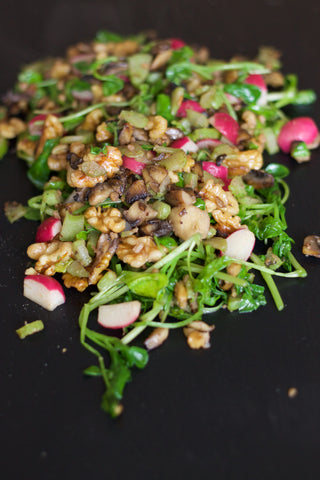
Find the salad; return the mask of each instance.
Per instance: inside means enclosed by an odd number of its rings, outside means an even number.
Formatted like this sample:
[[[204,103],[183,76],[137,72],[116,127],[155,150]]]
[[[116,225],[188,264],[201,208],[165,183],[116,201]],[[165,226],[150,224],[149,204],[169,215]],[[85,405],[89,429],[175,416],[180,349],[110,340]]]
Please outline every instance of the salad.
[[[96,361],[83,373],[101,378],[105,385],[101,407],[114,418],[121,414],[123,392],[132,375],[132,369],[146,367],[149,352],[166,341],[172,329],[181,328],[191,349],[209,348],[213,314],[220,309],[242,312],[251,312],[266,304],[265,289],[269,288],[277,309],[282,311],[284,304],[275,282],[276,277],[303,277],[307,274],[291,252],[293,241],[286,232],[285,206],[290,190],[284,179],[289,173],[288,167],[263,160],[263,152],[273,155],[281,150],[300,162],[309,161],[312,149],[319,145],[319,130],[310,117],[289,118],[282,108],[290,104],[307,104],[316,100],[313,90],[298,90],[296,75],[282,75],[279,51],[263,46],[253,60],[239,57],[226,61],[211,59],[207,48],[186,44],[177,38],[159,39],[151,33],[128,37],[100,30],[93,41],[70,46],[63,58],[48,58],[23,67],[13,89],[4,95],[0,113],[0,156],[4,157],[11,141],[15,141],[16,154],[25,161],[27,177],[39,192],[24,205],[9,200],[5,205],[5,213],[10,222],[23,218],[40,222],[34,243],[26,248],[30,263],[24,279],[24,296],[50,311],[65,302],[64,288],[90,292],[91,297],[83,306],[79,317],[80,341]],[[17,332],[21,338],[44,329],[43,323],[38,320],[22,326]]]

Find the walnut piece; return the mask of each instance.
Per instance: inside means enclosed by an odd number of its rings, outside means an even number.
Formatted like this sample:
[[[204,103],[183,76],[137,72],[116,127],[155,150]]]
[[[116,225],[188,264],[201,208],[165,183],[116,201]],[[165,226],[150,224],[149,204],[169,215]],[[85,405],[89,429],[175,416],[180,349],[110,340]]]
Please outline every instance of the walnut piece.
[[[151,116],[149,117],[147,127],[146,125],[145,130],[149,131],[149,137],[152,142],[163,143],[162,140],[168,127],[168,123],[166,119],[163,117],[159,115],[154,115],[156,116]]]
[[[113,177],[119,170],[122,163],[122,158],[120,150],[116,147],[108,146],[106,149],[106,153],[100,153],[96,155],[88,153],[83,156],[83,162],[79,164],[79,168],[74,169],[69,163],[67,167],[67,181],[70,186],[79,188],[88,187],[94,187],[96,184],[104,182],[108,178]],[[81,170],[82,163],[89,164],[93,161],[98,167],[102,167],[102,169],[105,173],[94,176],[88,175]]]
[[[113,233],[110,234],[102,233],[99,238],[97,243],[96,252],[96,256],[89,275],[89,284],[95,284],[99,281],[102,276],[103,271],[107,270],[111,259],[118,248],[119,240],[117,235]]]
[[[67,167],[67,155],[69,148],[67,144],[57,144],[52,150],[47,162],[50,169],[50,170],[57,171],[61,171],[66,169]]]
[[[84,122],[79,127],[83,130],[95,131],[97,127],[101,122],[103,117],[103,111],[99,109],[95,109],[86,115]]]
[[[11,118],[7,121],[1,121],[0,124],[0,137],[3,137],[7,139],[11,139],[15,138],[18,134],[26,130],[26,125],[23,121],[18,118],[12,117],[14,118]]]
[[[59,120],[55,115],[49,114],[46,118],[44,122],[43,129],[43,131],[36,150],[36,158],[41,153],[47,140],[59,137],[63,135],[63,127]]]
[[[32,244],[28,247],[27,251],[27,255],[31,258],[37,261],[35,265],[35,269],[38,273],[42,273],[46,275],[50,276],[54,275],[56,271],[56,267],[55,267],[57,263],[66,263],[71,257],[73,252],[72,247],[72,242],[54,241],[50,243],[43,242]]]
[[[258,170],[262,168],[263,162],[263,158],[260,149],[255,149],[251,150],[247,150],[228,156],[223,160],[222,164],[228,168],[245,167],[250,170],[254,169]]]
[[[151,350],[156,348],[163,344],[168,337],[169,333],[169,329],[168,328],[156,327],[146,339],[144,342],[145,345],[148,350]]]
[[[117,208],[109,207],[104,210],[101,210],[101,207],[96,207],[92,206],[87,209],[84,215],[88,223],[96,229],[104,233],[107,233],[111,231],[115,233],[120,233],[125,229],[126,223],[122,216],[121,212]]]
[[[215,325],[209,325],[202,321],[193,321],[188,326],[183,329],[184,335],[186,336],[188,345],[191,349],[210,348],[210,332],[215,329]]]
[[[239,206],[237,200],[230,191],[224,191],[220,184],[215,184],[213,179],[209,179],[202,188],[199,194],[205,201],[207,211],[212,214],[217,223],[229,232],[236,230],[241,228],[240,217],[236,215],[239,211]]]
[[[88,279],[84,277],[78,277],[74,276],[69,273],[65,273],[62,275],[62,279],[66,288],[72,288],[70,287],[76,288],[79,292],[83,292],[88,286]]]
[[[108,130],[106,122],[103,122],[97,126],[96,133],[96,140],[99,142],[108,142],[113,138],[113,134]]]
[[[135,268],[140,268],[148,262],[154,262],[159,261],[163,254],[158,248],[156,244],[151,237],[147,236],[141,237],[137,237],[133,235],[128,237],[121,240],[117,251],[117,255],[119,259]]]

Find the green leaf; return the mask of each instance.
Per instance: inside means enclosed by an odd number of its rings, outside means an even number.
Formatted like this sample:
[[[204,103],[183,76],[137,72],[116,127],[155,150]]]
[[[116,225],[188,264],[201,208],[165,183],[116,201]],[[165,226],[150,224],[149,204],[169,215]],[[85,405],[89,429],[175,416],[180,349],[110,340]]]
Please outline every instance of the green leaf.
[[[100,30],[102,31],[98,31],[95,38],[95,41],[102,43],[116,42],[120,42],[124,40],[126,38],[118,34],[111,32],[107,30]]]
[[[48,180],[50,175],[50,170],[47,161],[50,155],[52,150],[59,142],[60,138],[55,138],[51,139],[48,139],[45,144],[43,150],[40,154],[36,160],[28,170],[27,175],[29,179],[38,189],[42,189],[44,185]]]
[[[41,73],[35,70],[34,70],[27,68],[20,73],[18,77],[18,81],[24,83],[31,84],[35,83],[40,82],[44,79]]]
[[[102,85],[103,93],[105,96],[109,96],[114,94],[123,89],[124,85],[124,81],[120,78],[115,75],[109,75],[104,77],[104,81]]]
[[[243,83],[231,83],[224,86],[224,91],[242,100],[247,104],[256,103],[259,98],[260,98],[261,94],[261,90],[256,85],[252,85]]]
[[[272,163],[268,165],[267,165],[265,169],[264,170],[268,173],[272,174],[275,178],[284,178],[288,176],[290,172],[288,168],[286,166],[276,163]]]

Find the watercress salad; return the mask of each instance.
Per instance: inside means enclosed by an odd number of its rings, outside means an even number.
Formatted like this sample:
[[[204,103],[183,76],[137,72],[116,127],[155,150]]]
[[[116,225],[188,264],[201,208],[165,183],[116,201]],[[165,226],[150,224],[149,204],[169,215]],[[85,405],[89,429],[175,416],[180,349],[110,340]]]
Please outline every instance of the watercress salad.
[[[10,223],[22,218],[41,221],[35,241],[26,251],[34,265],[26,270],[24,295],[50,311],[65,301],[64,287],[91,292],[79,315],[80,341],[97,361],[83,373],[102,378],[106,388],[100,406],[114,418],[121,414],[123,391],[134,367],[144,368],[148,361],[148,351],[161,345],[172,330],[181,327],[191,348],[209,348],[213,314],[220,309],[249,313],[266,304],[265,287],[269,289],[278,310],[283,310],[284,304],[275,282],[276,277],[303,277],[307,274],[290,251],[294,240],[286,234],[285,204],[289,195],[288,168],[277,163],[264,164],[263,151],[274,154],[281,149],[300,162],[310,160],[310,150],[318,146],[320,134],[312,119],[305,117],[290,120],[282,108],[289,104],[307,104],[316,100],[313,90],[298,90],[296,75],[282,75],[279,51],[263,46],[253,60],[234,57],[228,62],[211,59],[207,48],[188,45],[176,38],[160,39],[150,33],[127,37],[100,30],[94,40],[71,46],[64,57],[45,59],[23,67],[13,89],[4,95],[0,115],[0,156],[4,156],[11,141],[15,139],[16,153],[26,162],[28,178],[39,191],[25,206],[13,201],[6,202],[5,211]],[[19,332],[21,338],[43,329],[43,324],[31,325]]]

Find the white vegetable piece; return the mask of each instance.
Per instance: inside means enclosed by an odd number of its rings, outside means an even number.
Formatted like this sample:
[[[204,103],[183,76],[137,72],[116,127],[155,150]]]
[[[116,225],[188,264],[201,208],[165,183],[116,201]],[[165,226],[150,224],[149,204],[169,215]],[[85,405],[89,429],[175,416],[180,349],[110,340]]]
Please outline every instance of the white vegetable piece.
[[[197,152],[199,148],[196,143],[192,141],[189,137],[185,136],[185,137],[176,140],[169,146],[173,148],[178,148],[182,150],[186,153],[193,153]]]
[[[117,304],[103,305],[99,307],[98,312],[98,318],[97,320],[100,325],[107,328],[114,329],[124,328],[134,322],[139,317],[141,308],[141,303],[138,301],[131,301]]]
[[[25,297],[31,300],[46,309],[52,311],[58,306],[65,303],[65,295],[62,287],[58,281],[52,277],[44,275],[39,274],[37,275],[29,275],[24,278],[24,289],[23,293]]]
[[[226,239],[227,247],[224,254],[230,257],[240,260],[246,261],[250,256],[253,250],[255,243],[255,235],[248,229],[240,229],[230,234]]]

